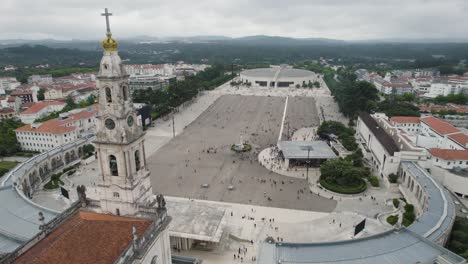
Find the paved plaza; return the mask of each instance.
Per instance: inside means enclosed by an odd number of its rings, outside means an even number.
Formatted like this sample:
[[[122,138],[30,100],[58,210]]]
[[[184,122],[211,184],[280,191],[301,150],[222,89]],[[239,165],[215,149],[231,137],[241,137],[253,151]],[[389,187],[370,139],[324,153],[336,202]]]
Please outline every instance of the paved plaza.
[[[283,115],[285,101],[285,97],[225,95],[219,98],[178,136],[159,149],[156,153],[147,158],[155,192],[166,195],[192,198],[286,208],[330,212],[335,208],[337,202],[310,193],[306,179],[292,179],[269,171],[260,165],[257,161],[258,152],[277,143]],[[313,98],[289,98],[289,105],[294,105],[287,108],[285,123],[289,121],[291,133],[294,128],[318,126],[317,109]],[[240,154],[232,152],[230,148],[232,144],[239,142],[241,135],[243,140],[249,142],[253,148],[250,153]]]

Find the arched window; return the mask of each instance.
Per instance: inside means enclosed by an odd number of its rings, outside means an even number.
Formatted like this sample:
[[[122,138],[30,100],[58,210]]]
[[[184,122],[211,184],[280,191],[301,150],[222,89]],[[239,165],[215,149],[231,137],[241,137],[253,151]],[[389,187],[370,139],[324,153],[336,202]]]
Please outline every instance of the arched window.
[[[122,88],[122,92],[123,100],[126,101],[128,100],[128,93],[127,86],[123,85]]]
[[[112,176],[118,176],[118,171],[117,160],[115,156],[114,155],[110,155],[109,158],[109,166],[111,173]]]
[[[140,169],[141,164],[140,159],[139,150],[136,150],[134,155],[135,161],[136,172],[137,171],[141,170]]]
[[[118,192],[113,192],[113,197],[115,198],[119,198],[120,196]]]
[[[112,98],[111,89],[108,87],[105,88],[106,101],[109,103],[113,102],[112,101]]]

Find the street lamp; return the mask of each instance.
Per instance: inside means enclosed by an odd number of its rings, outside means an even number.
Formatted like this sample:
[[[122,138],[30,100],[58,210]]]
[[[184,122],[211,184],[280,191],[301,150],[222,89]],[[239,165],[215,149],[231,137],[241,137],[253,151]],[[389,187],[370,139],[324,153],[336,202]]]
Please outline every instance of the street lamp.
[[[306,163],[307,161],[306,172],[306,177],[307,181],[309,180],[308,175],[309,168],[310,164],[310,151],[313,150],[313,147],[309,145],[305,146],[301,146],[300,148],[303,150],[307,150],[307,159]]]
[[[172,122],[173,134],[173,138],[175,138],[175,127],[174,114],[175,114],[173,111],[172,116]],[[176,107],[169,106],[169,109],[174,110]]]

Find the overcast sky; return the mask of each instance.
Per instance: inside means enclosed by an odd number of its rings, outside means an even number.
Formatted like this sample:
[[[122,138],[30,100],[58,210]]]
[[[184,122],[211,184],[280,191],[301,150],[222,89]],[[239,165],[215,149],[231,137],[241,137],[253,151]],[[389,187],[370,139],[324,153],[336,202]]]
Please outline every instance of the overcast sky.
[[[27,39],[53,38],[58,39],[92,39],[103,38],[105,31],[104,17],[99,16],[105,6],[115,15],[111,19],[111,27],[114,37],[119,38],[147,35],[157,37],[177,36],[222,35],[234,37],[263,34],[268,35],[298,37],[318,37],[351,40],[394,38],[468,38],[468,0],[228,0],[58,0],[1,0],[0,15],[0,39],[20,38]]]

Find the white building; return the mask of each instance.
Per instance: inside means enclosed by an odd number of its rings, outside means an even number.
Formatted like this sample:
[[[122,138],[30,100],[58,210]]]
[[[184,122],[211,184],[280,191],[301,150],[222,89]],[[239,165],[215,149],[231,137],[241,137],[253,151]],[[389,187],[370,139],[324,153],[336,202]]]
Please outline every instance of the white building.
[[[390,123],[396,127],[397,128],[403,130],[406,134],[415,135],[413,134],[418,134],[420,130],[420,118],[418,117],[397,116],[396,116],[390,118]]]
[[[439,83],[432,83],[429,89],[429,93],[424,94],[425,97],[434,98],[438,96],[446,96],[450,94],[458,94],[462,92],[464,88],[464,85],[445,82],[441,82]]]
[[[390,173],[396,173],[401,161],[415,161],[422,162],[426,161],[428,155],[426,150],[417,146],[411,139],[411,136],[405,133],[404,129],[393,124],[385,114],[378,113],[371,115],[365,113],[361,113],[358,118],[356,133],[357,141],[363,153],[365,159],[368,160],[374,173],[382,177],[385,184],[389,184],[387,177]]]
[[[461,198],[468,198],[468,150],[433,149],[429,150],[431,156],[430,163],[426,165],[436,180],[440,182],[446,187]]]
[[[95,117],[98,109],[97,104],[84,109],[76,109],[66,113],[61,114],[59,118],[49,120],[42,123],[34,123],[26,125],[16,129],[16,137],[22,149],[26,150],[42,152],[61,145],[66,144],[84,136],[95,133],[96,121]]]
[[[356,128],[357,140],[364,156],[371,164],[375,173],[383,178],[392,173],[396,173],[400,162],[400,149],[393,139],[385,131],[377,122],[373,117],[366,113],[360,113],[358,117]]]
[[[19,85],[20,87],[21,83],[17,81],[18,80],[14,77],[0,77],[0,96],[1,94],[5,94],[6,91],[10,91],[16,89]],[[2,92],[3,90],[3,93]]]
[[[136,75],[135,76],[131,76],[129,79],[129,86],[132,91],[135,90],[140,90],[140,89],[144,90],[148,89],[155,90],[161,89],[166,87],[169,85],[169,81],[159,76],[158,76]]]
[[[41,83],[46,84],[52,84],[53,82],[53,77],[50,75],[30,75],[32,76],[28,77],[28,84],[37,84]]]
[[[462,133],[459,129],[455,127],[451,124],[445,121],[438,118],[431,116],[420,118],[421,121],[420,125],[421,127],[419,135],[417,137],[417,145],[428,149],[431,148],[458,149],[465,149],[457,140],[466,145],[466,140],[467,136]]]
[[[240,80],[245,83],[251,83],[252,86],[263,87],[294,87],[298,86],[301,87],[306,86],[313,82],[318,81],[317,75],[313,72],[305,70],[299,69],[294,69],[289,66],[283,65],[279,66],[275,66],[270,68],[261,68],[257,69],[245,70],[240,73]]]
[[[34,122],[35,120],[46,116],[54,112],[60,111],[64,108],[66,104],[64,102],[56,101],[50,101],[48,102],[42,102],[36,103],[32,106],[26,110],[20,113],[20,117],[21,121],[25,124],[30,124]]]

